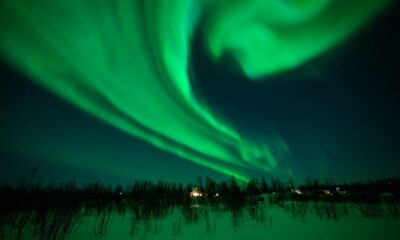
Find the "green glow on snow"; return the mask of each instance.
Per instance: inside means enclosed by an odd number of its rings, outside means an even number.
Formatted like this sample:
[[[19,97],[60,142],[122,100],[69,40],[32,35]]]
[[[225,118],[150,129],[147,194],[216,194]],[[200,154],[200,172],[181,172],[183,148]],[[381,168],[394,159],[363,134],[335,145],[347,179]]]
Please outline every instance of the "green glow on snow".
[[[62,0],[44,1],[5,0],[0,2],[0,47],[3,58],[31,76],[34,81],[80,108],[127,133],[186,159],[228,175],[232,175],[242,180],[247,180],[246,169],[274,170],[280,162],[266,144],[242,137],[235,128],[212,112],[212,107],[201,104],[195,98],[188,73],[188,61],[193,34],[199,24],[204,25],[203,35],[211,57],[217,61],[225,52],[231,52],[248,78],[264,77],[297,66],[327,50],[361,27],[389,1],[372,0],[338,1],[320,0],[212,0],[208,1],[192,0],[120,0],[116,1]],[[285,143],[281,141],[283,147],[289,151]]]

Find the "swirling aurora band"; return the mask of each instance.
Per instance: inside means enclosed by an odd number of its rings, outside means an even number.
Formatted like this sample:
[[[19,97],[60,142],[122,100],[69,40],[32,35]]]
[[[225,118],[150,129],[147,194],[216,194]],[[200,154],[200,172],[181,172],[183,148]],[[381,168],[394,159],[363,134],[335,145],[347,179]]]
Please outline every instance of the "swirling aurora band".
[[[246,169],[275,170],[279,162],[266,143],[251,141],[240,135],[234,127],[212,113],[212,107],[196,101],[188,74],[191,43],[195,32],[200,25],[202,36],[211,59],[218,60],[226,53],[232,54],[245,75],[254,80],[296,67],[331,48],[364,25],[390,1],[378,0],[331,0],[160,0],[120,0],[116,1],[64,0],[39,1],[5,0],[0,2],[0,45],[3,58],[31,76],[34,81],[94,116],[129,134],[188,160],[228,175],[232,175],[242,180],[248,180]],[[282,148],[287,148],[282,140]]]

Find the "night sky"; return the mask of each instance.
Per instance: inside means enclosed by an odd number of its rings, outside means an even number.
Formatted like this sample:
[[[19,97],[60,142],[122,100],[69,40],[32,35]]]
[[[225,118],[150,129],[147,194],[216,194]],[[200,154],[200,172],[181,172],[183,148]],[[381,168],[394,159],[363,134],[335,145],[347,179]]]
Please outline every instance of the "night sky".
[[[232,126],[240,135],[257,143],[262,141],[277,160],[277,168],[266,171],[258,161],[250,168],[223,163],[217,167],[207,167],[208,163],[216,163],[218,154],[209,154],[212,159],[200,165],[185,158],[187,152],[201,159],[208,158],[208,154],[198,154],[202,149],[197,146],[182,148],[182,154],[160,147],[155,143],[133,135],[116,126],[115,122],[105,120],[84,107],[46,88],[32,76],[9,61],[7,54],[2,51],[0,67],[1,84],[0,93],[0,182],[14,182],[19,176],[29,173],[32,168],[37,168],[42,179],[72,179],[82,182],[100,180],[109,183],[128,183],[136,179],[179,181],[194,181],[197,176],[210,176],[219,180],[227,178],[230,171],[248,176],[269,176],[299,180],[308,176],[322,179],[331,178],[337,181],[349,181],[400,175],[400,127],[399,88],[397,82],[400,78],[399,67],[400,52],[397,47],[400,41],[399,27],[400,6],[395,4],[384,11],[350,37],[296,67],[275,73],[253,81],[243,72],[256,70],[240,69],[240,63],[227,53],[216,62],[207,52],[200,25],[189,45],[190,53],[189,69],[191,77],[190,81],[196,100],[208,108],[208,112]],[[238,155],[232,148],[238,145],[232,144],[227,150],[229,157]],[[7,32],[2,17],[1,32]],[[224,166],[230,170],[224,173],[219,170]],[[193,122],[193,129],[201,126]],[[158,109],[146,109],[150,111],[162,111]],[[216,141],[216,146],[225,141]]]

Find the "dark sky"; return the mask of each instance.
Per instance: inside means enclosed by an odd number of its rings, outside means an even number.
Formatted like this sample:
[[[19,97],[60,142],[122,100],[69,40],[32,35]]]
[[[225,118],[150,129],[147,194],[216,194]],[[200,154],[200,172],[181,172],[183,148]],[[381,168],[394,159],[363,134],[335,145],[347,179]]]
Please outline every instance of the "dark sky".
[[[358,34],[338,47],[299,68],[259,82],[249,81],[227,64],[228,60],[212,64],[204,52],[200,39],[193,44],[192,69],[196,77],[195,87],[197,96],[233,122],[243,134],[256,138],[279,133],[289,146],[291,154],[285,162],[293,172],[293,178],[301,179],[307,176],[345,181],[396,175],[400,173],[400,131],[399,88],[397,82],[400,78],[399,70],[399,3]],[[28,78],[2,61],[0,68],[1,83],[0,94],[0,182],[13,182],[22,174],[27,173],[36,166],[42,179],[74,179],[82,182],[100,180],[110,183],[127,183],[135,179],[161,179],[173,181],[184,181],[195,180],[197,176],[206,175],[222,180],[225,176],[158,149],[142,141],[133,138],[85,113],[32,83]],[[38,148],[47,149],[46,154],[33,152]],[[61,151],[64,159],[55,159]],[[289,176],[270,174],[284,179]]]

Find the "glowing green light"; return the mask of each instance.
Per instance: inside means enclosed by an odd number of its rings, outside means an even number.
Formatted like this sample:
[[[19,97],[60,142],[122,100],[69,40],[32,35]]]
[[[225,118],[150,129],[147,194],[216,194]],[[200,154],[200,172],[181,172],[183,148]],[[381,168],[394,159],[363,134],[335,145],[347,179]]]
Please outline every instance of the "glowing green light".
[[[245,170],[251,168],[270,171],[277,167],[278,161],[266,144],[247,140],[225,121],[214,116],[210,107],[196,102],[188,74],[188,57],[193,34],[200,22],[204,23],[204,37],[212,58],[218,59],[226,52],[231,52],[237,59],[245,74],[252,78],[264,76],[295,67],[332,47],[362,25],[389,1],[363,0],[350,1],[308,0],[217,0],[213,1],[187,0],[162,0],[146,1],[132,0],[106,1],[66,0],[37,1],[7,0],[0,2],[0,45],[3,57],[20,69],[30,74],[36,82],[82,109],[129,134],[142,139],[158,147],[199,164],[247,181]]]
[[[216,59],[220,58],[224,53],[229,52],[235,56],[245,74],[254,79],[293,68],[333,47],[367,22],[376,13],[389,3],[389,1],[361,0],[350,1],[344,0],[337,0],[333,1],[327,0],[247,0],[231,1],[227,0],[211,10],[207,15],[205,33],[211,55]]]

